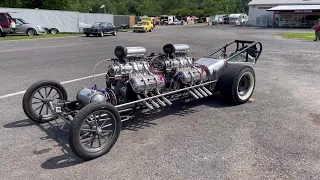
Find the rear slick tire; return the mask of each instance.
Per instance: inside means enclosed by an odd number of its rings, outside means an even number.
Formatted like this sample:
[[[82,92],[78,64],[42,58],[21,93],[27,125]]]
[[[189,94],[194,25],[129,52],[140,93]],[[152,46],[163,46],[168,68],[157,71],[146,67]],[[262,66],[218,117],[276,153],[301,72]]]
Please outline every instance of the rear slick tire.
[[[222,97],[225,101],[233,105],[239,105],[247,102],[251,97],[254,92],[255,87],[256,83],[255,77],[255,73],[252,67],[240,64],[229,64],[226,70],[222,76],[219,82],[219,90]]]
[[[112,104],[104,102],[96,102],[87,105],[78,112],[74,118],[70,131],[69,140],[70,147],[74,154],[80,158],[88,161],[97,158],[106,154],[109,152],[116,142],[119,136],[121,129],[121,120],[120,115],[116,108]],[[106,116],[106,118],[101,120],[102,116]],[[88,138],[88,142],[86,142],[85,138]]]

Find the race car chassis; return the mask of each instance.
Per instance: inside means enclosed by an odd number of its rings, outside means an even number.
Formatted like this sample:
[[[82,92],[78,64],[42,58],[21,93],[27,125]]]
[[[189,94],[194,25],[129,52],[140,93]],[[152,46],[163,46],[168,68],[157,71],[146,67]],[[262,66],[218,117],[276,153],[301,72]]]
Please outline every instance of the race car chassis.
[[[30,86],[24,95],[23,100],[23,109],[28,118],[39,123],[44,123],[58,118],[63,119],[65,123],[61,128],[67,123],[71,124],[69,138],[69,145],[74,154],[83,159],[88,160],[94,159],[103,155],[109,152],[116,142],[120,134],[122,122],[135,118],[137,113],[141,113],[151,111],[156,111],[164,107],[170,106],[174,101],[181,100],[187,101],[205,98],[212,96],[214,92],[219,91],[231,104],[238,105],[247,102],[253,93],[255,85],[255,75],[253,69],[246,64],[255,64],[262,53],[262,46],[261,42],[249,41],[235,40],[216,51],[207,57],[210,57],[222,51],[218,59],[224,62],[223,66],[217,73],[217,77],[208,81],[174,90],[167,92],[163,92],[155,91],[149,94],[137,94],[137,100],[114,105],[106,102],[94,102],[83,105],[76,100],[72,101],[68,100],[66,91],[60,83],[52,80],[45,80],[39,81]],[[228,57],[226,50],[230,45],[236,43],[237,47],[235,54]],[[246,52],[244,61],[239,62],[228,62],[233,58],[238,56]],[[41,110],[38,115],[31,105],[40,103]],[[43,107],[47,107],[47,115],[40,115]],[[249,55],[254,57],[254,62],[247,62]],[[51,98],[49,94],[55,89],[57,93]],[[246,85],[240,86],[242,79],[244,79]],[[241,93],[245,93],[245,98],[241,98]],[[38,97],[34,96],[37,92],[41,95]],[[39,90],[44,89],[44,95]],[[34,103],[33,99],[40,100]],[[60,98],[55,98],[58,94]],[[94,86],[92,90],[97,89]],[[242,48],[238,47],[242,44]]]

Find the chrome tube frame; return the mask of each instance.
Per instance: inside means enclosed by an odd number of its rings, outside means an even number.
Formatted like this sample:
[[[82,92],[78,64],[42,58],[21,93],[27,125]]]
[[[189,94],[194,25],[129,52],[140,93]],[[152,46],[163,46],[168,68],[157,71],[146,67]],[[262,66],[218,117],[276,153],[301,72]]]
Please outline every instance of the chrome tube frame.
[[[189,90],[190,89],[199,87],[207,85],[213,83],[217,82],[219,80],[215,80],[207,82],[201,84],[192,86],[177,90],[161,94],[146,98],[145,98],[138,100],[122,104],[114,106],[117,108],[120,108],[131,105],[135,104],[149,100],[153,100],[153,99],[169,95],[180,92]]]
[[[240,40],[236,40],[227,44],[223,47],[217,50],[211,54],[210,53],[209,57],[214,55],[222,50],[226,51],[226,48],[232,44],[235,43],[237,43],[237,47],[236,51],[238,51],[233,55],[227,58],[227,62],[230,63],[234,63],[232,64],[239,63],[243,64],[246,63],[251,64],[255,64],[259,58],[261,54],[263,48],[261,42],[255,41],[248,41]],[[255,56],[255,61],[254,63],[242,62],[229,62],[229,60],[237,56],[246,51],[250,48],[256,45],[258,45],[260,46],[260,50],[256,52],[258,52],[258,56],[256,58]],[[244,46],[244,44],[249,44],[248,47],[245,48],[239,51],[238,52],[239,46],[239,44],[243,44],[241,45]]]

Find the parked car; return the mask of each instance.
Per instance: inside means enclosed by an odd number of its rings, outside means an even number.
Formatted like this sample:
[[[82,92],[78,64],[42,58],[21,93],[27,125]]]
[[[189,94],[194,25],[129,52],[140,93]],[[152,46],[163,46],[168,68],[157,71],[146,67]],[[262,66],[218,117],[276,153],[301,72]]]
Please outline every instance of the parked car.
[[[20,18],[13,18],[13,19],[16,24],[16,28],[13,33],[18,34],[26,34],[30,36],[38,35],[42,34],[46,34],[47,32],[43,26],[34,24],[27,23],[24,19]]]
[[[130,29],[130,25],[128,24],[121,24],[119,27],[119,29]]]
[[[7,34],[11,33],[15,30],[16,26],[16,25],[13,19],[9,13],[0,12],[0,35],[1,37],[5,37]]]
[[[59,33],[59,30],[55,28],[50,28],[50,29],[45,27],[45,29],[49,29],[49,33],[51,34],[55,34]]]
[[[182,21],[176,20],[174,21],[173,21],[168,25],[183,25]]]
[[[82,22],[79,22],[79,32],[83,32],[83,29],[86,28],[90,28],[93,26],[91,24],[87,24]]]
[[[153,30],[153,24],[149,22],[138,22],[138,23],[133,26],[132,25],[133,32],[152,32]]]
[[[88,38],[91,34],[92,35],[103,37],[106,34],[113,34],[111,35],[116,36],[118,31],[119,31],[119,27],[114,26],[112,23],[106,22],[95,22],[91,28],[83,28],[84,33]]]

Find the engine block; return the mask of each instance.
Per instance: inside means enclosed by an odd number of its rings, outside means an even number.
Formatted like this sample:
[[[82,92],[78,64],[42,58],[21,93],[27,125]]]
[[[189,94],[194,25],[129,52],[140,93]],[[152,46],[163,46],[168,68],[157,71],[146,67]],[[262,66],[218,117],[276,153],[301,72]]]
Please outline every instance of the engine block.
[[[132,95],[139,94],[146,95],[150,93],[155,93],[163,90],[165,86],[165,79],[162,73],[154,72],[150,71],[150,65],[144,56],[146,53],[146,49],[142,47],[117,47],[115,51],[115,55],[120,59],[118,61],[108,67],[107,86],[113,89],[115,93],[118,98],[128,99],[132,99]],[[128,56],[126,52],[130,51],[130,56]],[[137,56],[134,54],[137,54],[140,59],[137,59]]]
[[[200,65],[199,67],[195,66],[192,57],[188,56],[188,52],[190,48],[187,44],[168,44],[163,47],[164,52],[167,56],[161,56],[157,58],[151,63],[150,68],[155,72],[162,72],[167,80],[168,81],[179,81],[185,85],[190,85],[190,86],[194,84],[203,82],[207,80],[207,74],[204,69]]]
[[[151,64],[151,69],[155,70],[156,71],[161,71],[165,73],[169,73],[177,71],[177,69],[181,69],[187,67],[191,65],[191,67],[193,62],[192,58],[187,56],[187,52],[189,51],[189,46],[185,44],[179,44],[175,45],[171,44],[168,44],[163,47],[164,52],[167,56],[161,56],[155,59]]]

